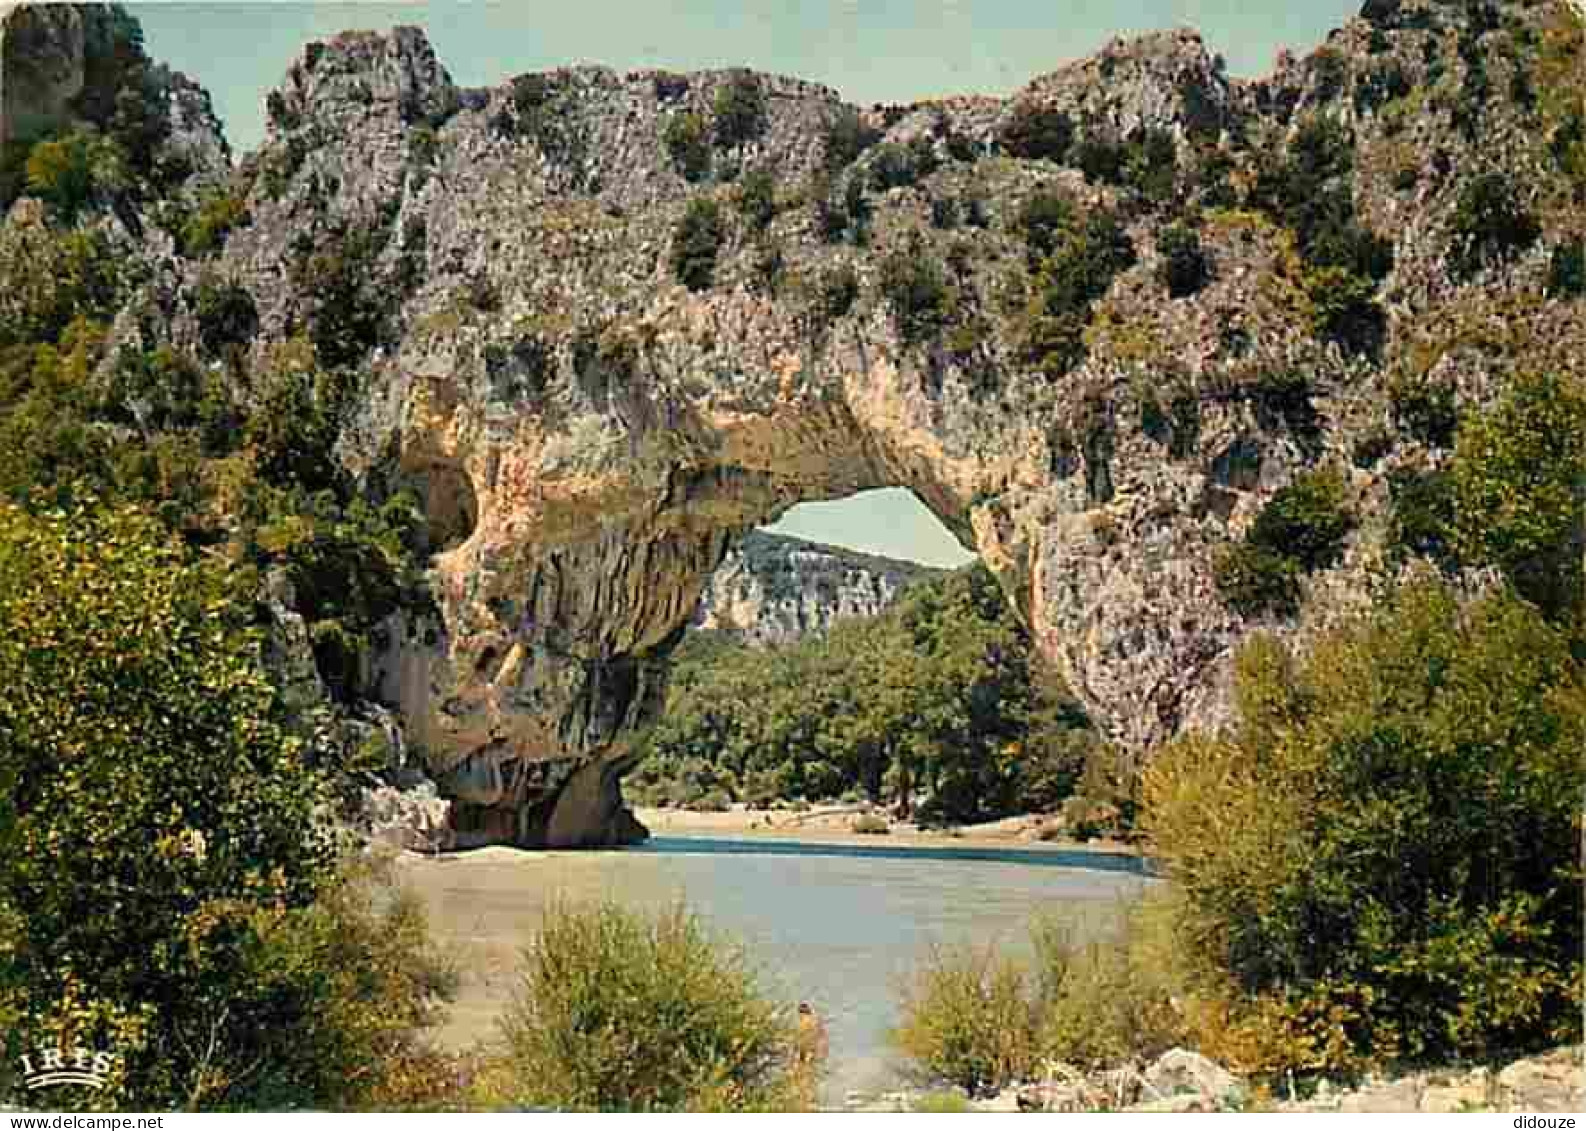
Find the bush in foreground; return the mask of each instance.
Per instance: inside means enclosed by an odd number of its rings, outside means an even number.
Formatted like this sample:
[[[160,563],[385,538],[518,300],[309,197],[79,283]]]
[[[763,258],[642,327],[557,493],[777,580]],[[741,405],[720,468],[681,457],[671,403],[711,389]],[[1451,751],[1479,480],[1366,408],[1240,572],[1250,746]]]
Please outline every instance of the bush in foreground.
[[[893,1034],[893,1043],[926,1074],[958,1086],[972,1096],[991,1093],[1010,1083],[1031,1077],[1037,1063],[1037,1018],[1030,974],[1022,963],[989,947],[963,947],[934,950],[903,986],[899,1011],[901,1022]]]
[[[507,1051],[484,1085],[494,1100],[575,1110],[688,1111],[786,1110],[810,1107],[819,1068],[814,1051],[802,1045],[792,1011],[768,998],[740,948],[709,933],[700,920],[680,905],[653,916],[602,903],[553,905],[524,956],[519,995],[502,1022]]]
[[[1480,1056],[1580,1039],[1581,925],[1576,866],[1582,749],[1586,746],[1586,681],[1564,635],[1518,597],[1499,593],[1465,604],[1443,585],[1428,583],[1403,589],[1371,618],[1323,639],[1304,660],[1263,638],[1242,653],[1238,681],[1242,727],[1231,739],[1190,738],[1165,749],[1145,775],[1146,822],[1161,861],[1185,897],[1175,931],[1180,945],[1228,977],[1246,1040],[1225,1055],[1249,1072],[1346,1071],[1394,1061]]]
[[[56,1092],[52,1104],[198,1110],[357,1106],[373,1102],[386,1070],[417,1050],[435,998],[449,986],[414,905],[345,877],[319,815],[326,791],[280,722],[275,693],[257,661],[257,646],[223,576],[193,563],[154,521],[130,509],[37,514],[0,504],[0,680],[9,689],[0,706],[0,1001],[8,1066],[24,1046],[80,1045],[122,1057],[105,1093]]]

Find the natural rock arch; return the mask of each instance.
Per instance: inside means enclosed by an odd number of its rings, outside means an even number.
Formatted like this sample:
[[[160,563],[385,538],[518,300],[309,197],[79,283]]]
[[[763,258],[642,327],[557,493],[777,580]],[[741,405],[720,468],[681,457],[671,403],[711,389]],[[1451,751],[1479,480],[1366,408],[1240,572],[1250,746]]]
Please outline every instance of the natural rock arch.
[[[1339,177],[1360,222],[1398,242],[1380,357],[1351,354],[1319,329],[1291,232],[1267,214],[1207,206],[1199,234],[1215,270],[1194,295],[1172,297],[1158,275],[1157,238],[1175,213],[1068,164],[1000,153],[1010,122],[1033,106],[1105,138],[1170,137],[1185,175],[1216,179],[1235,153],[1244,174],[1314,117],[1350,121],[1355,154],[1390,141],[1389,126],[1292,57],[1261,81],[1235,83],[1193,32],[1126,40],[1031,83],[1010,99],[962,98],[862,112],[895,156],[930,149],[936,166],[911,184],[867,175],[867,156],[831,163],[827,132],[859,112],[826,88],[779,76],[752,76],[765,100],[764,132],[717,145],[704,172],[682,173],[663,140],[677,114],[711,115],[718,89],[742,74],[564,69],[486,90],[457,89],[418,30],[310,44],[271,99],[271,134],[250,161],[249,226],[233,231],[215,268],[248,286],[260,309],[256,357],[325,313],[325,298],[293,276],[307,252],[348,242],[362,250],[350,277],[381,317],[356,366],[364,385],[341,454],[353,473],[415,488],[430,518],[435,617],[404,614],[386,626],[377,682],[458,810],[460,840],[562,845],[613,843],[637,832],[621,810],[619,782],[636,729],[660,701],[667,655],[731,539],[797,503],[884,485],[909,487],[990,567],[1049,659],[1112,741],[1138,751],[1185,728],[1227,719],[1229,655],[1251,627],[1218,599],[1212,563],[1276,491],[1320,459],[1336,465],[1361,513],[1386,513],[1393,469],[1435,456],[1401,433],[1370,455],[1390,413],[1389,375],[1411,364],[1478,404],[1498,385],[1489,360],[1425,336],[1460,313],[1470,288],[1449,285],[1439,265],[1459,178],[1499,154],[1541,165],[1543,140],[1519,110],[1487,113],[1480,142],[1440,131],[1445,183],[1408,201],[1386,178]],[[1038,191],[1120,216],[1134,254],[1083,313],[1083,348],[1071,365],[1032,364],[1020,209]],[[1381,524],[1359,530],[1341,563],[1309,582],[1299,630],[1362,606],[1383,556]],[[668,259],[684,208],[707,196],[720,207],[725,233],[708,288],[685,290]],[[1565,302],[1526,305],[1529,341],[1548,344],[1548,363],[1578,370],[1582,324]],[[932,319],[897,318],[885,268],[899,262],[930,263],[946,292]],[[737,217],[735,175],[749,168],[770,172],[778,197],[764,233]],[[836,238],[819,205],[858,183],[867,215]],[[1367,59],[1380,29],[1356,19],[1328,47]],[[1538,261],[1480,283],[1525,297]]]
[[[731,218],[732,184],[682,178],[661,140],[673,114],[709,113],[728,72],[675,77],[581,66],[483,92],[456,89],[419,31],[400,29],[309,45],[271,101],[271,128],[248,203],[254,224],[231,234],[222,262],[258,299],[264,344],[315,314],[316,296],[279,284],[300,243],[374,231],[379,255],[360,266],[389,307],[384,343],[364,364],[365,391],[343,456],[353,471],[411,485],[423,496],[433,529],[435,619],[394,618],[376,666],[381,691],[455,807],[458,840],[570,846],[615,843],[639,832],[621,807],[619,783],[636,730],[660,703],[667,656],[731,539],[797,503],[882,486],[908,487],[992,570],[1049,658],[1115,741],[1142,747],[1221,702],[1203,678],[1241,630],[1212,594],[1210,554],[1257,496],[1206,509],[1207,453],[1262,429],[1242,402],[1207,403],[1174,460],[1136,426],[1138,383],[1161,378],[1101,347],[1060,381],[1020,364],[999,268],[1025,254],[1011,218],[1036,187],[1057,188],[1085,208],[1118,203],[1072,170],[1000,158],[982,175],[974,155],[993,152],[1005,119],[1027,101],[1048,102],[1119,132],[1155,125],[1188,138],[1237,113],[1237,97],[1198,37],[1181,32],[1110,44],[1103,56],[1038,80],[1014,100],[966,99],[871,114],[888,141],[959,137],[931,192],[988,195],[997,222],[958,236],[936,224],[925,188],[891,188],[872,199],[867,248],[821,238],[810,208],[785,190],[817,183],[830,124],[852,111],[829,89],[779,76],[754,76],[766,99],[765,132],[713,160],[770,169],[784,189],[770,233],[785,253],[780,290],[760,280],[756,244],[732,226],[708,289],[696,295],[676,283],[666,256],[673,227],[689,200],[710,194]],[[966,334],[905,339],[878,285],[887,254],[933,259],[948,271]],[[1247,306],[1281,254],[1281,240],[1259,231],[1239,234],[1254,269],[1210,292],[1206,305]],[[1269,349],[1337,371],[1300,327],[1273,327]],[[1293,441],[1264,436],[1263,483],[1279,483],[1302,459]],[[857,282],[858,299],[835,311],[816,298],[833,273],[847,268]],[[1123,281],[1157,302],[1144,264]],[[1203,347],[1164,341],[1166,354]]]

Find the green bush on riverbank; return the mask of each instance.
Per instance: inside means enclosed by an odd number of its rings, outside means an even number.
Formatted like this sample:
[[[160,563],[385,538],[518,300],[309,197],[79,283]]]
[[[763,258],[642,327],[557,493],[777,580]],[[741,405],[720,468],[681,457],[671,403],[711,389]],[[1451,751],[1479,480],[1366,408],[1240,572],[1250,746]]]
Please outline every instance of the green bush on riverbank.
[[[1294,656],[1272,639],[1257,638],[1239,656],[1237,688],[1242,725],[1227,737],[1189,736],[1160,751],[1143,778],[1143,827],[1170,883],[1138,906],[1120,940],[1075,949],[1049,927],[1038,928],[1033,972],[982,955],[927,962],[903,998],[899,1045],[927,1071],[974,1091],[1010,1083],[1048,1058],[1089,1069],[1145,1058],[1186,1043],[1257,1081],[1308,1075],[1348,1076],[1397,1064],[1479,1059],[1580,1041],[1582,987],[1581,874],[1577,860],[1586,722],[1586,677],[1572,647],[1572,624],[1554,624],[1512,591],[1466,600],[1441,582],[1402,588],[1373,613],[1320,639],[1308,655]],[[991,1028],[982,1022],[991,1013],[1035,1020]],[[1021,1034],[1010,1056],[1007,1033]]]
[[[486,1072],[481,1088],[486,1104],[523,1104],[572,1110],[687,1111],[791,1110],[812,1105],[820,1051],[805,1043],[791,1011],[767,997],[741,948],[712,934],[682,905],[651,917],[612,903],[552,906],[524,957],[519,996],[503,1021],[506,1054]]]

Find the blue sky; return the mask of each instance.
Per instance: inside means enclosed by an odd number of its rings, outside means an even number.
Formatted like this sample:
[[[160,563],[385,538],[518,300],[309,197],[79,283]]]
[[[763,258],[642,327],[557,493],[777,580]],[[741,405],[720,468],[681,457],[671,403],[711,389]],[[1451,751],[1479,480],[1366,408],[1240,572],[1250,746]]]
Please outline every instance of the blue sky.
[[[1094,51],[1114,35],[1189,25],[1198,29],[1235,75],[1257,75],[1269,70],[1280,46],[1308,52],[1359,9],[1359,0],[1112,0],[684,0],[680,2],[597,0],[503,3],[153,3],[132,5],[144,28],[149,54],[191,75],[209,90],[238,155],[257,146],[263,135],[263,101],[304,43],[350,28],[423,27],[455,81],[468,86],[492,85],[515,74],[576,62],[599,62],[622,70],[650,66],[685,70],[737,65],[790,74],[829,85],[853,103],[900,102],[954,93],[1007,93],[1039,74]],[[842,503],[798,507],[772,529],[864,550],[944,565],[958,564],[968,557],[907,491],[870,492]]]

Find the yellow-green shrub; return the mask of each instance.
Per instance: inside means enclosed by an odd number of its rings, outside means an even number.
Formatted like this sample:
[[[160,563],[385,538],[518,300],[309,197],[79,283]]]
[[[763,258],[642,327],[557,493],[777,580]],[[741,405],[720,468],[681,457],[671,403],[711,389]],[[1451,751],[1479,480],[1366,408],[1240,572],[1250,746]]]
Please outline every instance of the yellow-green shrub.
[[[1535,1047],[1578,1034],[1581,930],[1574,859],[1581,751],[1586,744],[1586,681],[1565,637],[1516,596],[1499,593],[1465,604],[1439,583],[1405,587],[1370,618],[1326,637],[1300,662],[1269,641],[1257,642],[1241,656],[1239,683],[1243,725],[1231,738],[1182,740],[1160,754],[1145,775],[1146,825],[1169,876],[1185,893],[1175,935],[1207,965],[1228,972],[1235,1014],[1252,1010],[1287,1036],[1262,1052],[1268,1067],[1349,1070],[1369,1062],[1485,1054],[1494,1049]]]
[[[892,1038],[897,1047],[930,1076],[948,1081],[973,1095],[989,1092],[1014,1081],[1030,1077],[1036,1065],[1037,1023],[1033,983],[1025,965],[991,947],[962,946],[934,950],[904,985],[899,1009],[901,1021]]]
[[[1156,899],[1132,909],[1120,934],[1083,944],[1075,942],[1071,928],[1064,920],[1040,916],[1032,927],[1039,978],[1039,1046],[1042,1057],[1077,1066],[1094,1067],[1159,1054],[1183,1041],[1187,1026],[1172,1001],[1188,988],[1175,951],[1165,902]]]
[[[768,998],[739,945],[713,935],[682,905],[651,917],[611,903],[553,905],[525,954],[517,998],[502,1022],[506,1051],[481,1085],[485,1100],[581,1110],[667,1111],[780,1110],[807,1107],[812,1101],[818,1068],[801,1045],[791,1009]]]
[[[0,1016],[9,1016],[7,1059],[22,1045],[65,1039],[123,1057],[107,1092],[52,1095],[63,1106],[112,1103],[148,1109],[357,1105],[378,1085],[383,1067],[413,1047],[447,978],[427,946],[417,907],[342,876],[320,814],[325,789],[281,724],[275,691],[258,663],[257,643],[246,628],[252,606],[235,603],[226,578],[193,562],[156,522],[131,510],[34,514],[0,503],[0,714]]]

